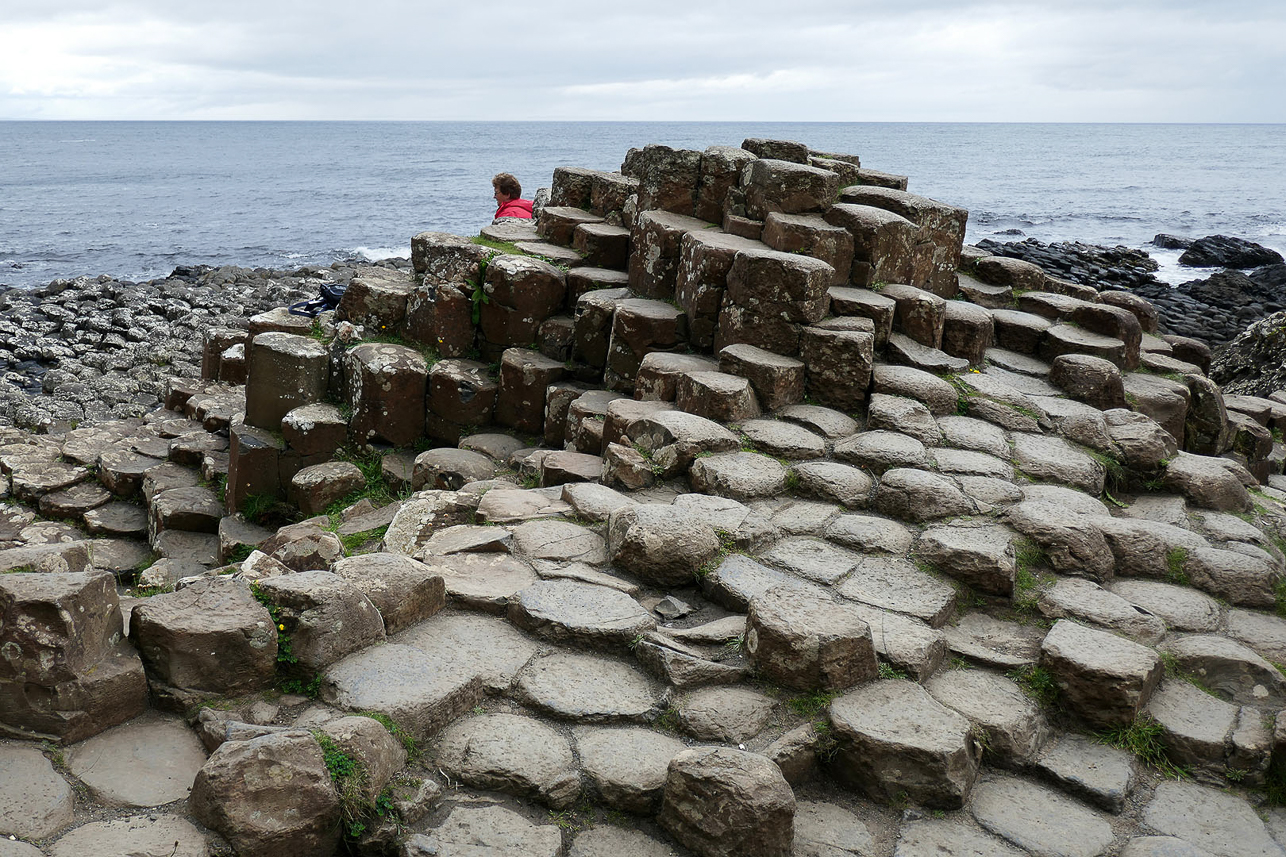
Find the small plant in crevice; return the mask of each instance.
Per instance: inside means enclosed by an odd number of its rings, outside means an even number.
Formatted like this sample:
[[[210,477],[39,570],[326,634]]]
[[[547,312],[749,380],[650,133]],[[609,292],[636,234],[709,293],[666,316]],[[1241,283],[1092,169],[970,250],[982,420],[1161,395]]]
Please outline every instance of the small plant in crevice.
[[[830,723],[824,720],[816,720],[812,725],[815,736],[814,753],[819,762],[823,764],[830,762],[839,751],[839,743],[835,737],[833,729]]]
[[[898,669],[886,662],[881,661],[878,666],[879,679],[905,679],[909,677],[905,672]]]
[[[837,694],[829,691],[814,691],[809,693],[796,696],[787,700],[787,704],[795,714],[806,719],[814,719],[828,707]]]
[[[1010,671],[1007,675],[1010,679],[1017,683],[1024,694],[1043,707],[1051,707],[1058,698],[1059,690],[1053,675],[1046,669],[1038,665],[1027,665]]]
[[[1091,733],[1092,737],[1098,742],[1131,752],[1141,761],[1157,770],[1165,776],[1171,778],[1182,779],[1189,776],[1188,770],[1173,763],[1167,755],[1164,740],[1165,728],[1159,723],[1144,713],[1127,726],[1119,726]]]
[[[1170,583],[1178,585],[1188,585],[1190,581],[1185,569],[1189,554],[1186,548],[1176,547],[1167,551],[1165,557],[1166,568],[1165,580]]]
[[[364,797],[370,777],[359,761],[343,751],[330,736],[320,730],[316,730],[311,733],[323,752],[323,760],[339,798],[344,835],[348,838],[359,838],[366,830],[366,822],[375,807]]]
[[[1286,618],[1286,577],[1276,583],[1274,587],[1275,608],[1275,612],[1279,617]]]

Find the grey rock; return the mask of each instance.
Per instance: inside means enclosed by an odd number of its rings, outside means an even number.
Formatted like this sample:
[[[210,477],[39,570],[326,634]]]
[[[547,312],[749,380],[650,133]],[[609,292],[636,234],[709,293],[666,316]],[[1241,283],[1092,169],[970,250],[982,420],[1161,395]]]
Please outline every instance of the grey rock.
[[[697,458],[688,474],[694,491],[742,500],[777,496],[785,490],[787,470],[781,463],[765,455],[748,452],[728,452]]]
[[[924,467],[927,463],[927,452],[922,442],[908,435],[887,431],[869,431],[849,436],[835,443],[834,454],[837,459],[868,469],[878,474],[894,468],[913,467]]]
[[[948,525],[928,528],[921,536],[916,547],[917,555],[940,571],[984,593],[1005,596],[1012,593],[1016,571],[1014,533],[1006,527],[998,525],[971,526],[967,525]]]
[[[1005,431],[995,424],[971,417],[951,414],[938,417],[938,425],[943,434],[942,445],[977,451],[1000,458],[1008,458],[1010,454],[1010,447]]]
[[[11,742],[0,742],[0,834],[36,840],[48,839],[73,822],[74,795],[71,786],[55,772],[49,761],[36,746]]]
[[[804,460],[822,457],[825,453],[825,442],[821,436],[799,425],[782,420],[762,419],[755,419],[742,422],[739,429],[756,449],[770,455],[795,460]]]
[[[799,801],[796,806],[793,857],[858,857],[873,853],[874,840],[867,827],[856,815],[834,804],[810,801]]]
[[[419,740],[434,734],[446,724],[472,708],[482,698],[483,686],[479,673],[465,665],[442,660],[416,648],[402,643],[367,648],[331,665],[322,676],[321,699],[346,711],[372,711],[386,714]]]
[[[552,640],[592,647],[610,646],[623,647],[636,637],[655,627],[655,621],[637,601],[619,590],[567,580],[547,580],[538,582],[517,593],[508,610],[509,620],[523,630]]]
[[[1078,488],[1094,495],[1102,493],[1105,477],[1105,467],[1089,456],[1078,451],[1059,438],[1018,432],[1013,435],[1014,461],[1017,467],[1035,479],[1055,482]]]
[[[869,475],[858,468],[836,462],[816,461],[796,465],[790,469],[796,481],[795,491],[803,496],[841,504],[849,508],[862,508],[866,506],[875,483]]]
[[[189,821],[176,815],[154,813],[82,825],[61,838],[48,849],[49,857],[108,857],[119,854],[137,855],[137,857],[206,857],[213,852],[204,833]],[[20,852],[14,852],[13,857],[26,857]]]
[[[1163,621],[1134,607],[1130,602],[1090,581],[1073,578],[1063,578],[1056,581],[1052,587],[1042,590],[1038,597],[1038,610],[1049,619],[1073,618],[1117,632],[1148,645],[1155,645],[1165,636],[1166,629]]]
[[[599,722],[640,720],[654,709],[657,701],[650,682],[644,675],[626,664],[594,656],[570,653],[556,653],[529,663],[517,679],[518,697],[537,710],[554,717],[581,722]]]
[[[880,552],[894,554],[904,554],[910,551],[915,538],[911,531],[900,523],[890,519],[864,515],[849,514],[837,517],[826,529],[824,534],[828,540],[852,549],[867,552]]]
[[[921,819],[907,823],[901,829],[894,857],[1025,857],[1026,852],[1020,851],[999,838],[988,833],[976,830],[957,821]]]
[[[1286,677],[1271,664],[1248,648],[1223,636],[1194,634],[1179,637],[1168,642],[1166,647],[1175,658],[1181,669],[1191,673],[1205,685],[1241,704],[1277,709],[1286,705]]]
[[[921,619],[934,627],[942,627],[954,608],[958,593],[950,585],[919,569],[908,560],[898,557],[868,556],[861,561],[847,581],[840,586],[840,595],[868,605],[906,614]]]
[[[1214,779],[1221,777],[1224,771],[1226,746],[1237,722],[1238,708],[1208,694],[1186,681],[1166,678],[1148,703],[1147,712],[1163,729],[1167,757],[1176,765],[1193,769],[1198,776]]]
[[[719,551],[719,539],[713,526],[679,505],[638,504],[617,509],[609,518],[607,548],[613,563],[645,580],[661,585],[681,585],[688,582]]]
[[[1236,795],[1191,783],[1177,782],[1164,782],[1159,785],[1153,798],[1144,811],[1143,822],[1160,834],[1176,837],[1206,850],[1217,857],[1279,857],[1284,851],[1270,837],[1264,825],[1249,804]]]
[[[285,624],[291,640],[293,654],[306,669],[316,672],[351,653],[385,640],[383,621],[378,610],[359,588],[338,575],[324,571],[307,571],[265,579],[257,584],[258,589],[278,610],[279,623]]]
[[[378,610],[382,618],[386,633],[393,634],[435,614],[445,606],[446,592],[444,579],[425,564],[411,558],[391,553],[372,553],[343,558],[334,563],[332,572],[350,583],[363,593]]]
[[[960,808],[967,799],[978,773],[980,751],[971,735],[969,721],[935,701],[923,688],[913,682],[892,680],[872,682],[834,700],[829,708],[830,718],[839,747],[832,769],[837,776],[880,801],[893,801],[902,796],[920,805],[946,809]]]
[[[1180,631],[1215,631],[1221,623],[1221,609],[1219,603],[1208,596],[1187,587],[1157,581],[1122,579],[1113,582],[1108,588],[1114,593],[1145,612],[1161,619],[1168,628]],[[1233,623],[1230,615],[1230,636],[1239,637],[1232,629]],[[1247,614],[1255,617],[1261,614]],[[1235,613],[1246,611],[1231,611]]]
[[[516,552],[532,559],[542,559],[565,562],[578,561],[594,564],[605,562],[608,557],[607,547],[603,537],[589,529],[572,523],[560,521],[538,520],[521,523],[512,529]]]
[[[1042,787],[1013,778],[1005,777],[981,781],[974,791],[971,808],[976,819],[988,830],[1033,853],[1058,857],[1097,857],[1108,852],[1115,839],[1110,823],[1102,815],[1062,795]]]
[[[404,847],[404,857],[445,857],[449,855],[463,857],[556,857],[562,849],[562,834],[555,824],[538,825],[511,810],[499,805],[470,806],[458,805],[453,808],[445,820],[437,827],[424,834],[415,834],[409,837]]]
[[[519,672],[536,653],[537,645],[503,619],[478,614],[446,612],[435,616],[429,621],[419,623],[398,636],[394,642],[423,653],[428,662],[450,663],[465,675],[479,675],[485,688],[495,691],[508,690]]]
[[[822,539],[806,536],[781,540],[759,558],[766,563],[819,583],[836,584],[851,572],[862,559],[861,555],[833,545]]]
[[[620,857],[625,854],[631,857],[678,857],[677,853],[672,847],[637,830],[608,826],[599,826],[583,831],[577,835],[569,852],[569,857]]]
[[[671,761],[658,822],[681,843],[705,857],[787,857],[791,852],[796,805],[793,793],[776,766],[764,757],[731,749],[712,748],[684,750]]]
[[[72,747],[67,755],[67,768],[87,786],[98,801],[109,806],[153,807],[186,798],[197,773],[206,761],[206,755],[196,735],[181,720],[153,715],[146,715],[107,731]]]
[[[1039,659],[1041,641],[1044,634],[1039,629],[993,618],[983,613],[968,613],[956,625],[944,627],[944,633],[951,651],[978,665],[1004,670],[1008,670],[1033,664]]]
[[[534,719],[508,714],[491,714],[471,717],[453,724],[444,731],[438,743],[436,762],[449,774],[476,788],[493,789],[520,797],[531,797],[556,809],[568,807],[574,802],[580,792],[580,782],[569,741],[550,727]]]
[[[659,808],[670,760],[686,747],[681,741],[650,729],[579,726],[573,730],[578,754],[588,779],[604,802],[611,807],[632,813],[652,814]]]
[[[878,670],[869,626],[852,606],[784,587],[776,587],[752,599],[746,625],[745,648],[751,662],[759,672],[779,684],[801,690],[840,690],[877,676]]]
[[[1067,710],[1097,728],[1130,724],[1147,703],[1161,678],[1163,669],[1159,656],[1152,650],[1104,631],[1095,630],[1061,618],[1045,637],[1041,647],[1041,663],[1053,676],[1059,688],[1061,705]]]
[[[772,714],[774,703],[772,699],[757,691],[746,687],[710,687],[694,691],[685,696],[673,709],[683,731],[699,740],[738,744],[750,740],[764,728]]]
[[[1138,780],[1137,762],[1131,753],[1070,733],[1055,741],[1048,743],[1036,761],[1037,770],[1067,793],[1098,806],[1117,815],[1125,809],[1127,797]]]
[[[984,758],[993,763],[1012,768],[1022,768],[1035,758],[1049,734],[1049,728],[1039,707],[1027,697],[1016,683],[1005,677],[978,670],[945,670],[936,674],[925,683],[925,688],[935,700],[958,712],[980,727],[985,737]]]

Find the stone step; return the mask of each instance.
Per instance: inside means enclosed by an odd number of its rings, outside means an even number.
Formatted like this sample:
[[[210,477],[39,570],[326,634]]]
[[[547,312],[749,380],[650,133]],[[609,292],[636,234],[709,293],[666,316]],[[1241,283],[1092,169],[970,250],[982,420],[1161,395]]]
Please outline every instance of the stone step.
[[[744,377],[716,371],[698,371],[685,371],[676,378],[675,391],[675,404],[679,410],[724,423],[736,423],[759,416],[761,412],[759,401],[749,380]]]
[[[566,206],[545,206],[536,221],[537,234],[546,242],[566,248],[572,246],[574,232],[581,224],[600,224],[605,222],[603,218],[583,209]]]
[[[610,269],[626,270],[630,253],[630,231],[622,227],[600,222],[578,224],[575,228],[572,239],[572,247],[583,256],[583,264]]]

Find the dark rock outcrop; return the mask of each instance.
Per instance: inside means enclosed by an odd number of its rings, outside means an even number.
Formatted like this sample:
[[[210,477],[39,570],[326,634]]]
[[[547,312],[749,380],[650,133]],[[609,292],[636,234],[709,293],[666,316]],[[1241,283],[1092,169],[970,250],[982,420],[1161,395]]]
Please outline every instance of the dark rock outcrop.
[[[1283,258],[1280,253],[1253,242],[1234,237],[1215,235],[1198,239],[1191,244],[1180,257],[1179,264],[1192,267],[1219,267],[1245,269],[1283,263]]]

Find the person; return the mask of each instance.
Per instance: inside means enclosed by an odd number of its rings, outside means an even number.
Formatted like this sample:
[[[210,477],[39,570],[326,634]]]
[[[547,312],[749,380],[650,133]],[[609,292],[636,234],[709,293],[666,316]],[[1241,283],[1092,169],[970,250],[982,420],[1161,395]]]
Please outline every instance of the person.
[[[502,172],[497,174],[493,179],[494,197],[498,207],[494,216],[496,220],[504,218],[533,219],[533,203],[529,200],[520,199],[522,191],[519,181],[511,174]]]

